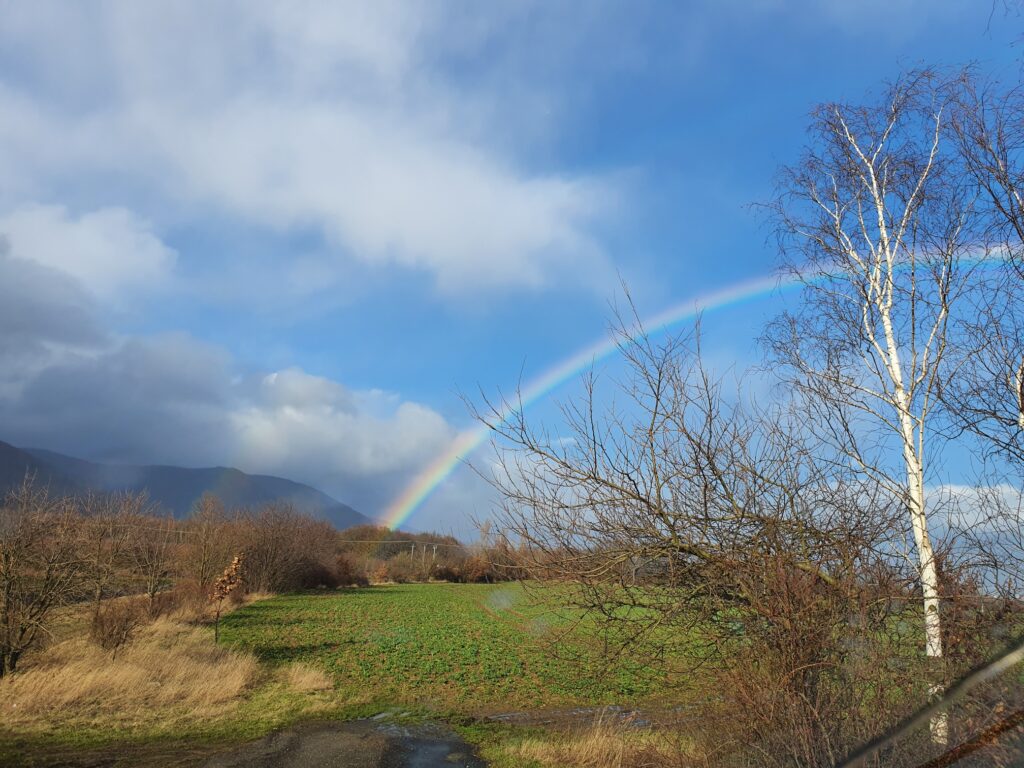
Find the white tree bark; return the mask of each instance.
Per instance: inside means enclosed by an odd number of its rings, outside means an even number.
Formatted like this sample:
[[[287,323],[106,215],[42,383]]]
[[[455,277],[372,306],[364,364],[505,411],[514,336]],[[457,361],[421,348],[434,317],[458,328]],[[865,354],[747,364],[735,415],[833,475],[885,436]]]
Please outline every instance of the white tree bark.
[[[926,657],[943,658],[941,595],[925,490],[926,440],[949,351],[950,311],[970,277],[960,257],[967,247],[964,231],[969,207],[940,152],[943,130],[942,87],[927,73],[893,88],[886,103],[866,108],[829,105],[818,110],[813,127],[820,141],[800,165],[787,169],[778,206],[783,236],[799,258],[790,262],[791,271],[806,284],[804,309],[775,327],[783,330],[771,341],[777,354],[795,371],[794,382],[820,410],[824,427],[835,439],[835,446],[853,465],[904,501],[916,555],[916,569],[920,580]],[[933,740],[944,744],[949,736],[945,718],[932,722]],[[942,693],[941,670],[934,664],[930,686],[933,696]],[[864,450],[865,433],[877,439],[875,452]]]

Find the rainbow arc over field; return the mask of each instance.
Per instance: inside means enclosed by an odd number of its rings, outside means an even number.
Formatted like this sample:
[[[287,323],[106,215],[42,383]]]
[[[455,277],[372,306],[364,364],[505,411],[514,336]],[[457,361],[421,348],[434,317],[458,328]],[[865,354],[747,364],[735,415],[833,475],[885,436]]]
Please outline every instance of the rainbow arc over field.
[[[419,473],[385,511],[382,522],[393,529],[402,525],[413,515],[423,501],[459,466],[462,461],[488,439],[492,431],[485,424],[460,433],[444,451]],[[799,285],[794,279],[784,279],[775,274],[729,285],[716,291],[681,302],[642,322],[641,326],[646,333],[655,334],[696,318],[699,314],[726,308],[770,295],[774,292]],[[609,335],[581,349],[529,381],[519,392],[513,403],[504,403],[498,417],[505,421],[518,409],[527,407],[597,362],[614,354],[618,349],[618,339]]]

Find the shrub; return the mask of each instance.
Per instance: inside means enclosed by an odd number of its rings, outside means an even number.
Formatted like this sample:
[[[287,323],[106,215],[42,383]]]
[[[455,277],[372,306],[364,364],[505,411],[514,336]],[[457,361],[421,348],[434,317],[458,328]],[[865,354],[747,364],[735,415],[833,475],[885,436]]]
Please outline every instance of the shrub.
[[[405,583],[421,581],[426,581],[429,572],[419,557],[408,552],[404,552],[391,558],[385,562],[388,580],[400,583]]]
[[[139,628],[149,621],[147,606],[136,598],[122,598],[106,601],[94,612],[90,627],[90,636],[98,646],[116,655],[117,650],[129,642]]]
[[[170,616],[192,623],[200,623],[209,619],[211,610],[210,601],[210,586],[204,587],[196,580],[189,579],[178,582],[172,590],[162,595],[159,600],[161,615]]]
[[[341,585],[336,568],[328,565],[322,561],[307,557],[299,559],[295,566],[295,571],[293,579],[297,587],[307,589],[323,587],[334,588]]]
[[[328,523],[315,520],[298,512],[286,505],[271,505],[257,512],[239,515],[236,524],[240,532],[240,546],[245,555],[246,566],[245,587],[250,591],[279,592],[319,586],[332,586],[333,576],[330,566],[335,555],[335,531]]]
[[[466,559],[462,567],[463,576],[465,581],[472,583],[490,583],[497,580],[490,562],[484,557],[477,555],[472,555]]]
[[[334,569],[337,586],[368,586],[369,581],[365,574],[358,571],[348,556],[341,554],[336,559]]]
[[[436,580],[441,581],[454,582],[458,583],[463,581],[463,575],[459,569],[454,565],[449,563],[438,563],[433,566],[430,573],[430,578]]]
[[[370,580],[374,583],[383,583],[391,580],[387,561],[371,561],[372,563],[370,570]]]

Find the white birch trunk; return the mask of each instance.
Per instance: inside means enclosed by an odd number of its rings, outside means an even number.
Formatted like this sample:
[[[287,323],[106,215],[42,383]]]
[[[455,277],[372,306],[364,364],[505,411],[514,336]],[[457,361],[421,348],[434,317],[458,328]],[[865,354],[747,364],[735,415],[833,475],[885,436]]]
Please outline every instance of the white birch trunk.
[[[893,88],[890,102],[875,110],[846,110],[834,104],[817,117],[823,141],[835,153],[812,154],[792,177],[796,216],[788,216],[788,201],[780,202],[786,232],[806,240],[811,268],[795,263],[797,273],[811,278],[806,283],[823,314],[809,320],[811,358],[802,359],[799,350],[790,358],[807,379],[808,391],[840,410],[853,409],[869,416],[900,440],[904,471],[893,474],[895,456],[878,458],[861,453],[855,424],[844,417],[838,426],[841,448],[856,466],[904,498],[917,554],[915,566],[921,585],[925,647],[931,696],[941,696],[942,622],[937,566],[929,531],[924,482],[926,427],[939,390],[938,376],[945,356],[950,303],[956,296],[958,255],[965,243],[960,240],[964,221],[957,213],[951,221],[945,203],[960,206],[959,197],[947,198],[939,160],[944,109],[930,78]],[[938,715],[931,724],[933,742],[944,745],[948,740],[947,715]],[[1024,362],[1014,378],[1019,400],[1020,422],[1024,426]],[[862,350],[863,368],[856,359],[832,352]],[[925,128],[931,135],[930,146],[905,139],[925,139]],[[938,229],[933,228],[932,213],[944,224]],[[799,207],[810,203],[806,216]]]
[[[907,471],[909,513],[918,556],[924,611],[923,617],[926,645],[926,656],[931,659],[941,659],[943,655],[938,577],[934,553],[927,525],[927,515],[924,494],[922,462],[913,449],[913,443],[905,444],[904,453]],[[948,743],[948,715],[944,712],[932,718],[930,725],[933,741],[938,744],[944,745]],[[929,692],[934,698],[943,692],[943,684],[933,681],[929,685]]]
[[[877,304],[884,333],[887,371],[893,385],[893,404],[898,414],[898,423],[907,482],[906,491],[908,510],[918,558],[918,567],[923,599],[923,618],[927,658],[937,660],[943,657],[939,588],[936,562],[929,532],[924,483],[924,423],[928,409],[922,405],[919,420],[912,415],[913,399],[906,386],[899,344],[893,328],[891,290],[894,260],[890,256],[877,266],[882,268],[875,272],[887,275],[886,286],[879,286]],[[931,719],[930,727],[933,741],[943,746],[948,743],[948,714],[941,713]],[[945,688],[933,679],[928,686],[931,697],[939,696]],[[883,225],[883,244],[888,244]]]
[[[915,425],[909,397],[903,385],[903,372],[898,348],[891,330],[891,321],[887,312],[883,311],[882,317],[888,348],[889,373],[894,384],[894,403],[898,411],[902,450],[907,480],[907,505],[918,558],[918,567],[923,599],[923,618],[926,646],[926,656],[930,659],[941,659],[943,655],[940,608],[940,594],[936,562],[928,528],[923,465],[924,442],[923,425]],[[930,725],[933,742],[943,745],[948,744],[948,715],[944,712],[932,718]],[[928,686],[932,697],[940,695],[944,689],[942,684],[933,680]]]

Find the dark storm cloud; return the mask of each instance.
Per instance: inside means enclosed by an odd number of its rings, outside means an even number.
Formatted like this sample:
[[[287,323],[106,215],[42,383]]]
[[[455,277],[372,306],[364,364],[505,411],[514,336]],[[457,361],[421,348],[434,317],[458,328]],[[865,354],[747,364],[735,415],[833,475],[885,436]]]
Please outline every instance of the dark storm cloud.
[[[94,301],[74,279],[59,271],[33,262],[11,256],[6,240],[0,234],[0,360],[9,363],[12,356],[39,355],[46,345],[94,347],[104,342],[105,335],[96,320]]]
[[[32,262],[4,257],[0,263],[0,364],[0,439],[20,446],[45,448],[92,460],[120,463],[162,463],[189,466],[233,465],[245,471],[278,475],[313,485],[371,514],[380,511],[430,455],[442,449],[455,432],[434,410],[377,390],[359,391],[295,368],[262,374],[241,375],[230,353],[183,334],[119,338],[102,330],[96,306],[71,278]]]
[[[202,464],[220,462],[227,440],[225,412],[230,382],[225,355],[185,337],[169,336],[149,339],[133,339],[94,354],[67,354],[24,382],[19,393],[0,403],[5,439],[23,445],[32,445],[106,461]]]

